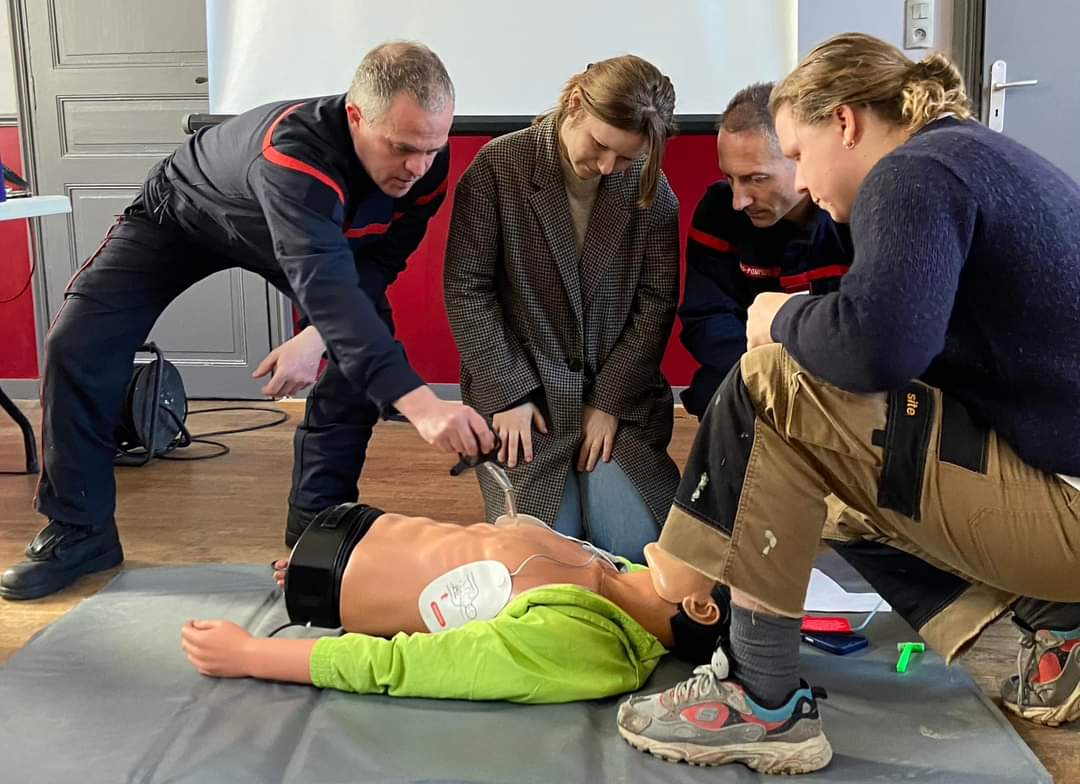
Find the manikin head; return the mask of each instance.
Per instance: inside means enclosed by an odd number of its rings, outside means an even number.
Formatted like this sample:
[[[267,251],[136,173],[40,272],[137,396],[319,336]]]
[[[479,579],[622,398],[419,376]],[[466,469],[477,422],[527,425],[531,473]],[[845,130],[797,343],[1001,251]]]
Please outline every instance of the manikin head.
[[[644,552],[654,590],[661,599],[676,605],[677,611],[671,620],[674,643],[673,654],[694,664],[708,662],[718,644],[726,646],[730,621],[730,595],[728,589],[660,548],[655,542],[645,545]]]
[[[447,143],[454,112],[454,87],[442,63],[433,52],[421,44],[409,42],[394,42],[379,46],[366,55],[357,70],[347,95],[346,108],[348,125],[355,152],[369,176],[386,195],[396,198],[402,197],[429,170],[437,154]]]

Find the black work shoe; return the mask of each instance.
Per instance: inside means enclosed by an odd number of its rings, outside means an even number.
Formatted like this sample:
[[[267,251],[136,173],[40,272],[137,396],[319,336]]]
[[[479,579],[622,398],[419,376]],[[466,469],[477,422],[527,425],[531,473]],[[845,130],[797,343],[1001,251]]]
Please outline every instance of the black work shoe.
[[[295,506],[290,503],[289,505],[285,535],[285,543],[287,547],[291,549],[318,513],[317,511],[308,511]]]
[[[123,552],[114,522],[110,521],[105,527],[98,529],[50,520],[26,548],[27,560],[10,567],[0,575],[0,597],[9,600],[28,600],[50,595],[68,586],[81,576],[112,568],[123,562]]]

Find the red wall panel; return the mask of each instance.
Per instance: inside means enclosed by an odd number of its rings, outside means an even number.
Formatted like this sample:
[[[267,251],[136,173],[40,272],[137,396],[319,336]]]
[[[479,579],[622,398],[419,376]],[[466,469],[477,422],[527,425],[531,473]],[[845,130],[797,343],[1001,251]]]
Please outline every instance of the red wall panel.
[[[687,235],[695,209],[707,187],[721,177],[717,161],[715,135],[689,135],[677,137],[670,142],[665,158],[664,169],[670,183],[680,202],[680,303],[682,287],[685,283],[685,252]],[[672,385],[687,386],[697,365],[678,339],[681,328],[681,323],[677,320],[661,367]]]
[[[410,360],[421,376],[430,383],[458,383],[458,356],[447,321],[441,286],[443,263],[452,204],[452,198],[431,222],[427,235],[410,260],[406,270],[390,290],[389,297],[394,307],[398,336],[405,346]],[[669,145],[665,159],[664,169],[681,204],[681,248],[685,249],[685,240],[694,209],[707,186],[720,177],[712,134],[675,137]],[[679,327],[677,322],[662,367],[673,385],[687,385],[696,365],[678,340]],[[487,137],[452,137],[450,194],[455,183],[481,146],[487,141]]]
[[[419,374],[429,383],[456,383],[458,379],[458,357],[449,328],[442,296],[442,269],[452,204],[453,185],[488,137],[461,136],[452,138],[451,197],[431,223],[426,237],[389,293],[395,310],[398,334]],[[685,249],[685,239],[694,208],[708,184],[719,178],[713,135],[688,135],[675,138],[668,147],[664,168],[681,205],[681,247]],[[0,304],[0,378],[37,378],[33,306],[29,289],[12,303]],[[30,273],[26,221],[0,221],[0,301],[9,297],[20,289]],[[695,365],[678,340],[679,326],[677,322],[662,367],[673,385],[688,384]],[[0,128],[0,156],[19,172],[21,169],[16,128]]]
[[[31,273],[27,221],[23,220],[0,221],[0,378],[36,378],[38,374],[32,293],[29,285],[21,295],[16,296],[28,281]],[[0,127],[0,160],[17,173],[23,173],[17,127]]]
[[[449,179],[448,199],[430,222],[426,236],[409,260],[407,268],[389,290],[388,296],[394,309],[396,334],[405,347],[410,363],[427,383],[458,383],[458,368],[459,358],[451,333],[444,304],[442,288],[443,263],[456,183],[475,155],[489,137],[456,136],[451,138],[451,165]]]

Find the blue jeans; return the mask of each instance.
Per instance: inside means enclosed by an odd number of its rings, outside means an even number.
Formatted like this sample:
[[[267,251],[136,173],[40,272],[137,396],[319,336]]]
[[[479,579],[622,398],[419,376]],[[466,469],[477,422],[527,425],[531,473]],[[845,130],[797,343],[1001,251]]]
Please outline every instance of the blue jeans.
[[[644,564],[643,546],[659,538],[659,528],[636,488],[615,461],[608,462],[598,461],[593,472],[577,472],[572,466],[568,473],[558,515],[553,527],[561,533],[588,541],[603,549],[639,564]]]

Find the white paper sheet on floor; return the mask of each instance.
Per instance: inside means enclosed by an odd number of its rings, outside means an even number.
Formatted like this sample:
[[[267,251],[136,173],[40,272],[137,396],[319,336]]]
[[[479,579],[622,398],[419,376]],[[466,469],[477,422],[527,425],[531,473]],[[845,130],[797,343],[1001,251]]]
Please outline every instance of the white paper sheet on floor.
[[[872,612],[876,608],[881,612],[891,611],[890,605],[882,600],[878,594],[873,592],[861,593],[848,592],[834,580],[818,569],[813,568],[804,606],[807,612]]]

